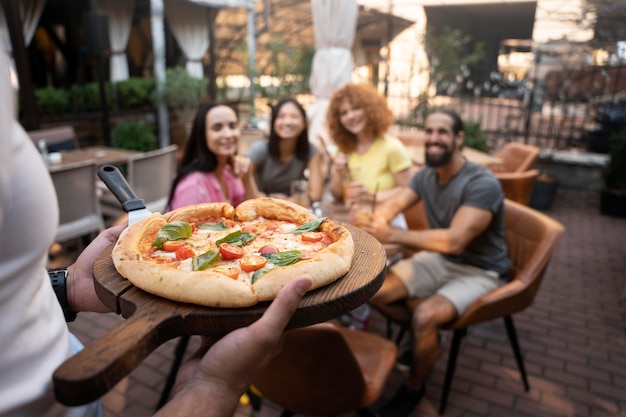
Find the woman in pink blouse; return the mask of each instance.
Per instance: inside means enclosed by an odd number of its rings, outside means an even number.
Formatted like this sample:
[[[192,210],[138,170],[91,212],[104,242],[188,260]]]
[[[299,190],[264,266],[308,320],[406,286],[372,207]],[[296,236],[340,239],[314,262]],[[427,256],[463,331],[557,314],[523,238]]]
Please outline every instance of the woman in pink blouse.
[[[168,211],[184,206],[209,202],[228,202],[234,206],[249,198],[255,198],[260,195],[254,178],[252,165],[249,158],[237,154],[240,133],[237,114],[231,107],[219,103],[201,104],[195,117],[190,137],[187,143],[178,173],[173,183],[167,208]]]

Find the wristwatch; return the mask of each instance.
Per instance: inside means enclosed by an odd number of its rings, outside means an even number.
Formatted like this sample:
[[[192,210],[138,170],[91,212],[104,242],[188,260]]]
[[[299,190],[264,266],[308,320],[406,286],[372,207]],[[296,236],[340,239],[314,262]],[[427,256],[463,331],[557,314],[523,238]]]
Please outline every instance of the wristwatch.
[[[55,269],[47,270],[55,293],[57,297],[59,303],[63,311],[66,322],[71,322],[76,319],[77,313],[71,310],[68,303],[66,283],[67,271],[66,267],[59,269]]]

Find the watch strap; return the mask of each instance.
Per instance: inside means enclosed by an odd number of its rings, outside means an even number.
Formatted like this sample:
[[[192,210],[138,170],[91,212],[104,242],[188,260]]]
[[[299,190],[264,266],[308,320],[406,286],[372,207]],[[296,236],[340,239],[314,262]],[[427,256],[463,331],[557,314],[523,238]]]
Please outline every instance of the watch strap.
[[[48,271],[52,286],[56,295],[65,317],[65,322],[71,322],[76,319],[77,313],[70,309],[68,300],[67,295],[67,288],[66,284],[67,270],[65,267],[60,269],[53,269]]]

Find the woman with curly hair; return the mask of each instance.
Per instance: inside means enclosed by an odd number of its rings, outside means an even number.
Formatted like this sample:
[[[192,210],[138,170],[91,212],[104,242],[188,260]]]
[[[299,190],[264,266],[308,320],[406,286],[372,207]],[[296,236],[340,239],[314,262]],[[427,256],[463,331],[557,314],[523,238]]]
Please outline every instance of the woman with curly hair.
[[[384,98],[370,85],[348,84],[335,92],[331,98],[327,114],[327,119],[329,132],[340,152],[335,156],[331,169],[330,191],[336,199],[352,198],[359,193],[376,193],[377,200],[382,201],[389,198],[403,187],[408,185],[411,178],[411,161],[403,144],[396,138],[385,133],[393,122],[393,115]],[[343,191],[346,178],[350,183],[350,195],[344,196]]]

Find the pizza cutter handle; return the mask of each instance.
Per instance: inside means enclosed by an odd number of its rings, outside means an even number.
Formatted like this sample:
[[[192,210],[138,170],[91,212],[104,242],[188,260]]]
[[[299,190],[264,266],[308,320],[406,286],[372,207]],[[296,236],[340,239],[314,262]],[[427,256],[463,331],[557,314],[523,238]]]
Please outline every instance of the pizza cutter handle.
[[[111,165],[103,165],[98,168],[98,175],[115,196],[120,202],[125,212],[129,212],[135,210],[145,208],[144,200],[138,198],[117,166]]]
[[[140,310],[115,327],[102,337],[95,340],[78,353],[67,360],[56,369],[53,375],[53,380],[55,395],[58,401],[69,406],[76,406],[86,404],[99,398],[135,369],[146,357],[163,343],[175,336],[170,332],[159,331],[163,322],[176,322],[175,318],[181,316],[170,312],[153,311],[149,313],[144,313]],[[167,333],[167,340],[163,333]]]

